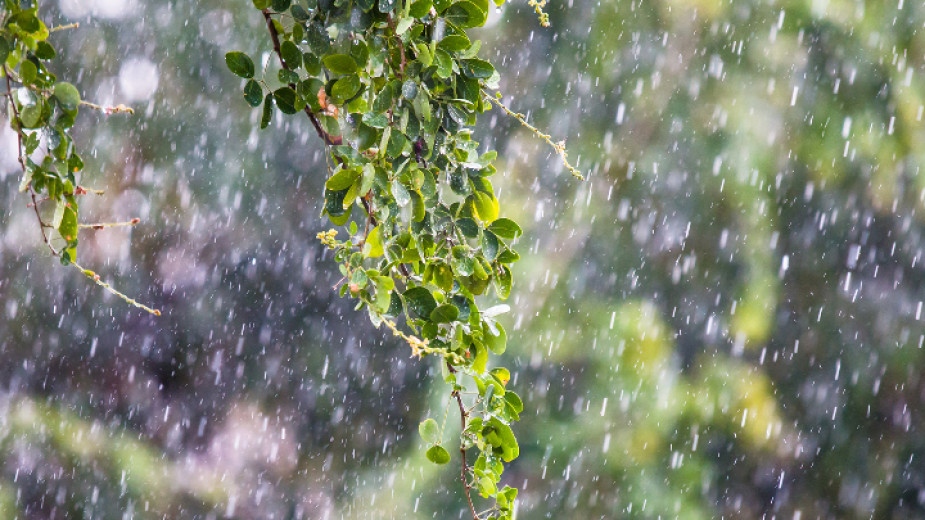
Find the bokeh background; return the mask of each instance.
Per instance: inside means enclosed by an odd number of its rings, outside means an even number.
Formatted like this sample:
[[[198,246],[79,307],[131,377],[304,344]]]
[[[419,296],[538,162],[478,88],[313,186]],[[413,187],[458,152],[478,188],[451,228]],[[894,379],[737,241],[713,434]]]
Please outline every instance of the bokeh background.
[[[523,224],[504,360],[527,409],[516,430],[522,453],[504,478],[521,489],[518,518],[925,518],[925,320],[925,123],[925,7],[917,1],[807,0],[552,0],[550,29],[540,28],[530,7],[518,0],[491,15],[490,26],[479,31],[485,55],[501,69],[505,102],[567,145],[589,180],[575,182],[545,146],[503,114],[487,113],[478,130],[482,144],[500,149],[497,185],[506,215]],[[332,293],[338,271],[314,236],[330,226],[319,217],[325,169],[320,143],[306,119],[279,118],[264,132],[240,95],[241,82],[223,66],[227,50],[271,50],[259,15],[246,0],[62,0],[41,2],[48,24],[79,22],[81,28],[54,34],[58,72],[95,103],[133,105],[132,118],[82,111],[75,134],[88,160],[84,183],[108,192],[83,204],[86,221],[142,218],[132,231],[108,230],[81,235],[81,262],[129,294],[164,310],[159,319],[130,308],[48,257],[19,182],[11,131],[0,130],[0,476],[0,518],[466,518],[456,462],[442,468],[427,463],[416,429],[420,419],[444,417],[448,399],[434,362],[409,359],[408,349]]]

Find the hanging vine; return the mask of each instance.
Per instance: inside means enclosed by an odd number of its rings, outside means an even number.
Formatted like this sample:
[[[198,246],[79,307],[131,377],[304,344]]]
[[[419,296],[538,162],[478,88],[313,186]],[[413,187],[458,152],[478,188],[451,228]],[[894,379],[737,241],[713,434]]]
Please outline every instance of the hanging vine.
[[[108,114],[133,112],[126,106],[104,107],[82,100],[78,90],[73,84],[58,80],[47,66],[58,54],[48,39],[50,34],[60,30],[77,28],[77,24],[48,28],[39,16],[37,2],[4,1],[0,5],[0,73],[5,89],[2,95],[6,102],[6,117],[17,138],[17,157],[22,173],[20,191],[27,193],[47,250],[65,265],[72,266],[94,282],[131,305],[158,316],[160,311],[138,302],[104,282],[96,272],[78,265],[77,254],[79,229],[99,230],[114,227],[136,225],[139,219],[116,223],[79,224],[79,200],[83,195],[103,193],[80,185],[77,178],[85,166],[69,133],[82,105]]]
[[[510,371],[501,367],[489,368],[489,353],[503,354],[508,336],[496,317],[508,309],[505,304],[482,308],[490,291],[502,301],[510,296],[512,282],[511,264],[520,258],[511,245],[523,232],[515,221],[503,217],[491,181],[496,151],[480,152],[471,132],[478,116],[496,104],[553,146],[571,173],[581,176],[567,161],[564,147],[528,124],[488,92],[498,88],[499,76],[492,63],[478,57],[481,43],[470,38],[467,30],[485,25],[489,0],[252,0],[264,19],[278,66],[268,65],[259,77],[253,58],[241,51],[228,52],[225,63],[233,73],[245,79],[244,100],[253,107],[262,107],[261,129],[271,124],[275,110],[288,115],[305,114],[329,152],[331,167],[325,184],[323,213],[347,234],[334,229],[317,234],[320,241],[332,251],[341,271],[340,294],[357,300],[375,325],[383,325],[407,342],[414,357],[440,357],[444,377],[460,417],[460,479],[472,519],[512,519],[517,489],[500,483],[505,466],[519,456],[519,445],[511,427],[524,409],[521,398],[507,387]],[[419,425],[429,461],[446,465],[452,458],[444,443],[444,429],[432,418]],[[485,510],[477,507],[473,492],[494,502]],[[531,5],[542,14],[541,3]]]

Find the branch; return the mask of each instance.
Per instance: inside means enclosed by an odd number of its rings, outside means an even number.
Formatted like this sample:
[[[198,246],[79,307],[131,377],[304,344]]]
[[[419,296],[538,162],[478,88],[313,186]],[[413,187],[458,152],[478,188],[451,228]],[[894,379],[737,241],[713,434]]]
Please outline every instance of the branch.
[[[267,9],[262,10],[270,34],[274,50],[278,58],[283,69],[291,71],[292,70],[286,63],[281,53],[281,46],[278,32],[271,17],[272,13]],[[323,129],[316,115],[307,104],[304,110],[319,136],[324,141],[326,145],[338,145],[342,144],[343,140],[341,136],[333,136]],[[298,87],[290,82],[289,86],[294,90]]]
[[[48,32],[51,33],[64,30],[68,30],[78,28],[80,24],[75,22],[75,23],[66,24],[66,25],[55,26],[48,29]]]
[[[488,94],[483,90],[484,98],[497,106],[510,116],[517,120],[520,124],[529,130],[535,135],[543,140],[552,147],[557,155],[559,155],[566,169],[575,177],[580,180],[584,180],[584,176],[567,160],[567,152],[564,141],[554,142],[551,136],[542,132],[537,128],[527,122],[525,116],[522,114],[514,112],[510,109],[497,98]]]
[[[461,469],[461,479],[469,508],[473,516],[473,520],[479,520],[479,516],[475,509],[471,496],[471,487],[467,479],[468,467],[466,456],[466,450],[461,443],[460,450],[462,464]],[[463,435],[467,426],[466,421],[468,414],[465,408],[460,393],[454,389],[451,395],[455,397],[460,411],[461,426]],[[449,371],[454,374],[458,371],[448,362],[447,365]]]
[[[93,271],[82,267],[75,262],[70,263],[81,272],[85,276],[109,292],[131,305],[141,309],[155,316],[161,316],[161,311],[147,306],[131,298],[114,288],[109,284],[101,280],[100,276]]]
[[[20,122],[20,116],[12,95],[12,86],[10,76],[10,69],[4,65],[3,69],[6,79],[7,91],[4,95],[7,99],[12,112],[11,123],[17,134],[17,159],[25,176],[26,170],[25,159],[23,155],[22,134],[22,128],[13,122]],[[99,275],[92,271],[82,267],[72,260],[70,264],[76,267],[79,271],[98,285],[120,298],[129,304],[156,316],[161,316],[161,311],[145,305],[129,297],[101,280]],[[46,224],[41,217],[38,207],[39,202],[35,191],[30,182],[28,187],[32,201],[31,205],[38,221],[44,243],[50,250],[52,255],[60,258],[60,252],[54,248],[44,228],[52,228],[53,226]],[[118,223],[83,225],[79,227],[90,227],[94,229],[101,229],[105,227],[112,227],[122,225],[136,225],[139,219],[133,219],[127,223]],[[78,185],[76,193],[80,194],[89,191]]]

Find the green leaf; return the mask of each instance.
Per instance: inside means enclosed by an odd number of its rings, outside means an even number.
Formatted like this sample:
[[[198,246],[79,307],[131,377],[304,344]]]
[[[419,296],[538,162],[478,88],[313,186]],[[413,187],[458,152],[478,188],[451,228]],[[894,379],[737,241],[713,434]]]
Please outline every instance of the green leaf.
[[[21,11],[12,17],[10,19],[8,23],[14,23],[26,32],[33,33],[40,30],[40,22],[36,15],[36,9],[29,9]]]
[[[42,123],[43,107],[44,105],[40,99],[38,104],[28,105],[23,107],[20,112],[20,120],[23,127],[29,129],[38,127]]]
[[[359,67],[365,67],[369,59],[369,52],[367,44],[362,40],[358,40],[351,42],[350,46],[349,55],[354,58]]]
[[[484,192],[479,191],[470,196],[470,197],[473,202],[473,206],[476,212],[477,217],[482,221],[488,223],[492,222],[498,218],[499,208],[499,204],[496,198],[492,195]]]
[[[339,191],[348,189],[356,180],[360,176],[361,172],[356,169],[353,168],[349,169],[344,169],[340,170],[334,174],[326,181],[325,186],[326,189],[334,191]]]
[[[381,256],[384,254],[384,250],[381,235],[380,226],[376,226],[368,234],[363,247],[363,254],[370,258],[376,258]]]
[[[522,235],[523,232],[520,226],[513,220],[506,218],[498,218],[489,225],[488,229],[497,236],[505,239],[512,240],[517,238]]]
[[[443,49],[438,47],[434,55],[437,66],[436,74],[439,78],[446,79],[450,77],[453,73],[453,59],[448,52]]]
[[[411,196],[407,188],[400,182],[396,179],[391,182],[391,191],[394,198],[399,207],[405,207],[411,200]]]
[[[402,96],[406,99],[410,101],[416,97],[418,93],[418,85],[413,81],[409,79],[404,82],[402,86]]]
[[[504,397],[507,402],[515,412],[519,414],[523,411],[524,407],[523,403],[519,395],[512,391],[505,391]]]
[[[422,222],[426,216],[426,206],[423,195],[419,191],[415,190],[410,192],[412,205],[412,222]]]
[[[497,256],[499,249],[499,241],[496,235],[489,230],[485,230],[482,235],[481,245],[483,254],[488,261],[493,261]]]
[[[520,255],[515,251],[510,249],[506,249],[498,255],[497,261],[502,264],[508,264],[516,262],[520,259]]]
[[[20,64],[20,75],[23,84],[30,85],[34,83],[37,77],[38,70],[35,64],[32,61],[26,60]]]
[[[238,51],[227,52],[225,56],[226,64],[231,72],[238,76],[248,79],[253,78],[255,71],[255,67],[251,58],[245,53]]]
[[[495,287],[498,297],[503,300],[508,298],[510,296],[512,285],[512,275],[510,269],[505,265],[500,267],[500,273],[495,278]]]
[[[508,383],[511,378],[510,371],[503,367],[496,367],[490,371],[490,375],[499,383],[504,386]]]
[[[430,290],[421,286],[408,289],[404,292],[403,297],[409,310],[418,317],[423,318],[429,318],[430,314],[436,309],[437,304]]]
[[[485,79],[491,77],[495,72],[494,67],[487,61],[479,59],[466,59],[460,61],[460,67],[463,73],[470,78],[481,79]]]
[[[264,129],[268,127],[271,121],[273,112],[273,93],[267,93],[264,99],[263,111],[259,127],[262,129]]]
[[[486,370],[488,359],[488,350],[482,346],[475,344],[475,355],[472,362],[472,369],[477,373],[481,374]]]
[[[468,238],[474,238],[478,236],[479,231],[479,227],[475,220],[468,218],[461,218],[456,221],[456,225],[463,234],[465,236]]]
[[[301,6],[297,4],[291,7],[290,12],[294,19],[299,22],[302,23],[306,22],[310,17],[310,13]]]
[[[59,228],[63,219],[66,206],[66,200],[57,200],[55,205],[55,209],[53,213],[51,224],[52,228]]]
[[[495,323],[495,328],[499,331],[497,335],[493,334],[492,330],[487,324],[483,325],[483,341],[486,345],[494,354],[499,355],[503,354],[506,349],[506,344],[507,338],[505,330],[499,323]]]
[[[446,292],[448,292],[452,289],[454,278],[452,270],[449,266],[442,262],[434,266],[433,273],[433,282],[441,289]]]
[[[76,245],[78,233],[78,207],[76,199],[72,194],[65,197],[67,204],[64,210],[62,218],[57,228],[58,231],[68,244],[65,250],[66,259],[72,262],[76,261]]]
[[[378,0],[378,8],[379,12],[384,13],[388,13],[394,10],[398,4],[398,0]]]
[[[271,4],[274,11],[279,12],[283,12],[289,9],[291,5],[291,0],[272,0]]]
[[[270,5],[270,0],[252,0],[253,5],[256,9],[261,10],[268,8]]]
[[[51,45],[44,41],[38,41],[36,49],[35,54],[39,59],[44,60],[49,60],[53,59],[56,55],[56,51]],[[1,63],[6,60],[2,60]]]
[[[376,114],[367,112],[363,115],[362,120],[365,124],[371,127],[380,129],[385,128],[388,124],[388,117],[384,114]]]
[[[285,63],[287,68],[294,70],[300,68],[302,65],[302,54],[297,45],[291,41],[287,40],[282,42],[280,49],[280,53]]]
[[[437,48],[450,52],[461,52],[467,50],[471,44],[470,40],[465,34],[452,34],[446,36],[437,44]]]
[[[499,506],[505,509],[509,509],[513,507],[514,503],[518,493],[518,489],[509,486],[505,486],[502,490],[496,497],[497,502]]]
[[[346,76],[345,76],[335,82],[331,91],[331,96],[334,102],[339,104],[343,103],[352,98],[360,91],[362,85],[357,74],[351,74]]]
[[[395,29],[395,33],[399,36],[403,34],[415,23],[415,19],[410,17],[408,18],[401,18],[398,22]]]
[[[497,493],[497,487],[495,481],[488,477],[482,477],[478,479],[478,487],[480,495],[485,498],[493,496]]]
[[[317,21],[308,25],[305,36],[313,53],[319,56],[323,55],[330,51],[331,47],[330,42],[330,38],[324,27],[320,22]]]
[[[441,441],[441,434],[439,426],[435,419],[429,418],[419,423],[419,432],[422,438],[426,443],[434,445]]]
[[[436,464],[442,465],[447,463],[451,460],[449,452],[446,449],[439,445],[433,445],[427,450],[426,455],[427,459]]]
[[[358,70],[358,65],[355,59],[349,55],[345,54],[334,54],[323,57],[322,61],[325,67],[333,73],[343,75],[352,74]]]
[[[487,12],[481,9],[474,3],[470,1],[465,0],[454,2],[443,14],[447,21],[462,29],[480,27],[484,25],[487,19]]]
[[[295,91],[290,87],[283,87],[274,91],[273,95],[276,101],[276,105],[283,113],[291,115],[297,113],[300,109],[298,105],[302,104],[301,99],[298,98]]]
[[[2,66],[6,61],[9,55],[12,50],[12,46],[8,40],[0,33],[0,66]]]
[[[244,89],[244,99],[251,107],[259,107],[263,100],[263,92],[261,87],[257,81],[251,79],[246,82]]]
[[[73,111],[78,108],[81,100],[80,95],[75,86],[70,83],[64,82],[59,82],[54,85],[53,89],[54,95],[64,109],[68,111]]]
[[[415,18],[422,18],[428,15],[433,4],[432,0],[415,0],[411,5],[409,11],[409,15]]]
[[[459,315],[459,309],[455,306],[451,304],[443,304],[434,309],[430,314],[430,319],[437,323],[449,323],[455,321]]]

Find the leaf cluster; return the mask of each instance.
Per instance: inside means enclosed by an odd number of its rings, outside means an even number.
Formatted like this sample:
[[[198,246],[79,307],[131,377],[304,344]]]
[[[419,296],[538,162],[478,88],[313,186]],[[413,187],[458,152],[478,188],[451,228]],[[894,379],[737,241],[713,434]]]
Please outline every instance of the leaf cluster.
[[[0,77],[5,83],[6,114],[11,127],[17,135],[17,158],[23,173],[19,188],[21,192],[29,192],[32,204],[44,242],[52,254],[64,265],[71,265],[92,281],[131,305],[158,316],[160,311],[140,303],[101,280],[98,274],[77,264],[78,231],[82,228],[98,229],[136,225],[140,219],[114,223],[80,224],[78,196],[101,192],[80,186],[77,176],[85,168],[70,133],[82,105],[102,110],[106,113],[131,113],[132,109],[123,105],[105,108],[83,100],[74,84],[58,80],[48,67],[58,53],[48,39],[51,33],[59,29],[75,28],[77,24],[49,29],[39,17],[37,3],[3,0],[0,4]]]
[[[41,196],[44,207],[50,208],[50,217],[41,217],[43,229],[54,233],[53,237],[45,239],[57,254],[63,264],[75,262],[78,239],[78,195],[85,193],[78,184],[77,175],[83,168],[83,162],[77,152],[69,132],[75,121],[81,102],[79,91],[71,83],[59,81],[48,68],[48,62],[56,57],[56,52],[49,40],[49,29],[38,16],[37,7],[22,8],[20,2],[5,0],[0,16],[0,76],[6,79],[7,114],[20,142],[20,161],[24,172],[20,186],[21,191],[29,190]]]
[[[225,57],[229,70],[244,79],[243,100],[261,110],[260,127],[265,128],[279,115],[305,114],[327,146],[330,168],[325,184],[323,212],[336,226],[345,226],[348,236],[340,241],[337,230],[319,233],[319,239],[333,251],[341,273],[340,294],[355,299],[377,326],[383,323],[408,342],[415,356],[439,356],[463,425],[460,441],[463,483],[473,518],[511,518],[516,489],[499,486],[504,466],[520,454],[511,425],[524,407],[517,394],[505,388],[510,376],[506,368],[489,369],[489,353],[502,354],[506,347],[506,331],[495,319],[507,306],[484,308],[481,300],[491,292],[502,301],[510,295],[512,282],[510,264],[520,258],[511,245],[523,232],[515,221],[504,218],[491,181],[497,152],[481,151],[471,132],[478,115],[492,108],[485,89],[496,89],[499,76],[492,64],[478,56],[481,44],[467,32],[486,23],[488,0],[252,0],[265,19],[279,66],[268,65],[261,71],[247,52],[231,51]],[[442,430],[429,420],[421,424],[429,460],[442,465],[452,458],[439,440]],[[489,510],[478,514],[469,495],[470,487],[496,502]],[[466,451],[475,448],[479,454],[471,468],[466,462]]]

